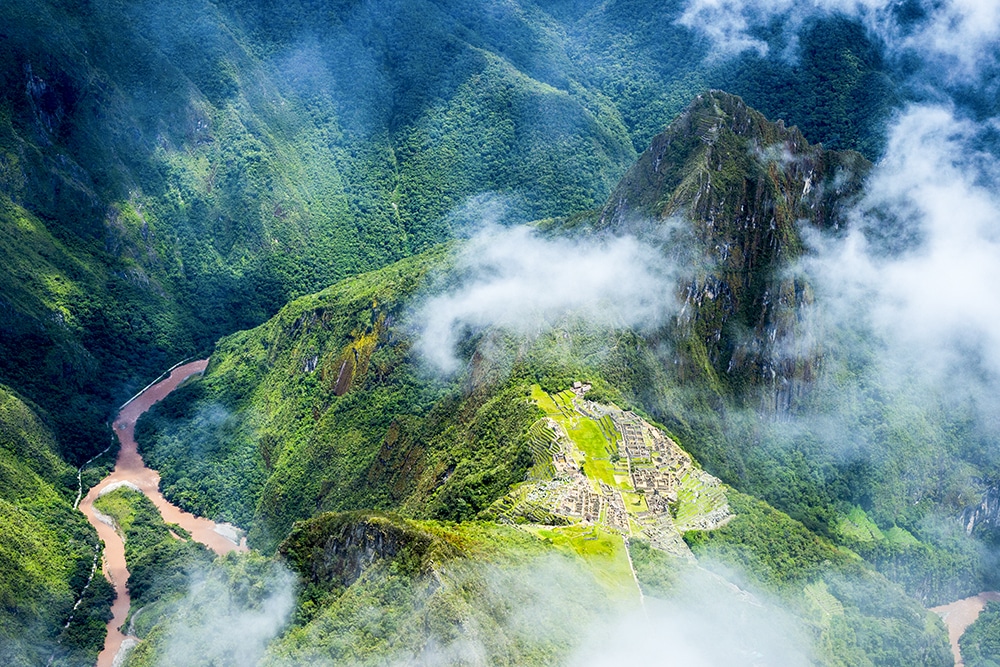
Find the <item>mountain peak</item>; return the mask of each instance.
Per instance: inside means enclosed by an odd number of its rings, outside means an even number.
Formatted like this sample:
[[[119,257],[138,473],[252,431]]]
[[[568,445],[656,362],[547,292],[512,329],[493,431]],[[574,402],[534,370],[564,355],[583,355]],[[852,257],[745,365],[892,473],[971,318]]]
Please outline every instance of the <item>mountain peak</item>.
[[[740,217],[738,201],[755,184],[771,194],[762,203],[770,210],[775,203],[789,213],[791,222],[798,218],[806,218],[822,226],[828,225],[837,214],[836,203],[860,191],[863,178],[871,166],[859,153],[823,150],[822,144],[811,145],[796,127],[787,128],[781,120],[771,122],[739,97],[715,89],[697,96],[683,113],[652,141],[650,146],[621,180],[601,212],[599,226],[620,229],[640,218],[662,219],[685,212],[691,219],[726,214],[734,220]],[[714,189],[711,206],[704,197]]]
[[[802,358],[815,360],[807,365],[779,359],[772,348],[777,345],[798,349],[795,327],[797,309],[812,298],[809,286],[786,275],[785,268],[805,251],[799,226],[809,224],[822,229],[836,228],[860,192],[870,165],[859,153],[824,150],[821,144],[810,144],[797,128],[768,120],[738,97],[715,89],[699,95],[652,143],[620,181],[601,212],[597,227],[617,232],[645,233],[669,220],[680,221],[665,250],[690,269],[678,287],[678,297],[684,301],[678,321],[678,367],[683,375],[706,374],[716,387],[723,376],[734,386],[775,385],[778,404],[787,403],[790,381],[811,376],[818,358],[812,350],[802,350]]]

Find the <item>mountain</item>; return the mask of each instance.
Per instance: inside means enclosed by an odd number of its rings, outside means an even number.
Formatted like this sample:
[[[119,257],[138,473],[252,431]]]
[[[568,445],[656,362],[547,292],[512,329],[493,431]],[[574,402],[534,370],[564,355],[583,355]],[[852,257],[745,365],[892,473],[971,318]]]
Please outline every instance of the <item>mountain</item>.
[[[701,372],[712,385],[725,384],[724,393],[740,389],[742,385],[770,384],[777,402],[788,405],[790,385],[798,380],[809,381],[816,371],[817,351],[806,349],[795,329],[804,308],[813,298],[809,284],[786,272],[805,251],[800,225],[804,222],[821,231],[846,225],[846,212],[859,196],[870,164],[858,153],[831,151],[809,144],[798,129],[770,122],[736,96],[714,91],[702,95],[661,134],[626,173],[601,212],[595,228],[619,233],[664,227],[671,219],[684,220],[683,239],[671,239],[671,252],[681,252],[696,269],[679,288],[684,302],[680,319],[678,366],[681,380]]]
[[[92,665],[103,641],[113,590],[100,574],[94,576],[100,553],[96,532],[75,508],[78,481],[74,470],[59,459],[53,435],[36,410],[8,388],[0,387],[0,570],[4,584],[0,589],[0,658],[7,665]],[[71,627],[62,627],[69,617],[75,619]]]
[[[752,29],[753,48],[729,54],[686,18],[691,2],[646,0],[253,2],[212,0],[76,3],[13,0],[0,7],[0,383],[0,473],[1,653],[11,664],[86,664],[97,649],[111,589],[95,572],[95,535],[72,507],[111,457],[72,472],[105,447],[111,410],[176,360],[214,351],[206,376],[173,394],[138,424],[143,455],[162,472],[166,497],[189,510],[244,527],[258,553],[215,560],[127,489],[104,497],[104,508],[128,542],[134,631],[144,638],[131,663],[472,662],[534,663],[641,660],[663,652],[649,637],[675,626],[697,639],[669,635],[680,660],[741,664],[949,664],[941,625],[922,608],[996,585],[986,539],[997,460],[973,410],[932,392],[918,402],[879,372],[879,348],[867,331],[824,321],[809,265],[815,246],[847,235],[873,166],[886,148],[886,123],[904,102],[934,96],[913,78],[914,66],[859,19],[818,9],[802,21],[796,9]],[[659,308],[647,322],[568,311],[522,325],[487,316],[454,327],[456,373],[443,373],[423,356],[422,307],[481,278],[470,267],[484,217],[500,226],[535,219],[525,244],[547,239],[560,249],[636,244],[670,277],[644,298]],[[558,294],[597,267],[582,265],[543,290]]]
[[[458,442],[481,443],[484,433],[465,429],[486,416],[477,411],[494,405],[484,401],[497,382],[487,354],[471,353],[472,372],[465,383],[437,379],[421,369],[403,320],[431,276],[448,266],[446,251],[437,250],[347,281],[289,304],[267,325],[220,341],[204,382],[167,400],[161,413],[177,412],[183,425],[146,450],[152,465],[163,472],[167,494],[202,514],[218,516],[273,536],[262,544],[279,541],[294,520],[323,509],[395,508],[413,502],[424,505],[432,492],[446,494],[432,517],[471,518],[527,471],[528,461],[503,452],[466,454]],[[809,146],[797,131],[770,123],[736,97],[713,92],[700,98],[652,144],[619,184],[594,228],[624,234],[636,217],[657,219],[683,214],[692,221],[689,233],[700,256],[727,263],[676,287],[692,306],[669,335],[684,342],[677,347],[688,365],[673,363],[675,378],[657,377],[658,384],[694,383],[685,367],[708,357],[708,385],[726,391],[719,378],[735,385],[743,369],[732,369],[734,331],[752,330],[746,344],[775,339],[767,334],[782,317],[795,323],[795,301],[784,312],[767,305],[789,288],[779,262],[793,260],[801,251],[798,217],[810,213],[818,227],[833,226],[836,209],[855,195],[866,164],[859,155],[833,153]],[[632,358],[611,359],[595,370],[579,359],[578,372],[595,371],[620,382],[616,390],[635,396],[642,383],[621,375],[630,363],[662,376],[662,359],[642,358],[642,352]],[[519,462],[488,485],[491,495],[481,500],[454,496],[421,475],[446,475],[448,488],[461,488],[466,474],[491,480],[499,461]],[[566,368],[555,371],[537,362],[522,374],[566,377]],[[456,418],[463,426],[445,443],[433,444]],[[463,471],[466,456],[487,469]],[[790,162],[781,174],[775,154]],[[531,414],[516,417],[525,431]],[[285,388],[290,382],[299,387],[293,396]],[[719,293],[718,299],[704,298],[712,288]],[[304,471],[328,470],[329,478]],[[291,429],[304,420],[314,427]],[[764,348],[758,359],[773,358]],[[844,182],[838,194],[830,184]],[[815,177],[815,189],[804,185]]]
[[[725,428],[725,412],[703,403],[704,391],[736,410],[739,373],[705,354],[706,339],[723,351],[735,326],[766,332],[779,318],[761,305],[784,282],[783,268],[804,253],[799,224],[835,235],[841,209],[856,197],[868,164],[859,154],[826,151],[808,144],[797,130],[767,121],[734,96],[712,91],[697,98],[628,171],[601,212],[544,224],[545,233],[602,238],[631,233],[656,239],[666,262],[678,251],[701,259],[690,264],[747,306],[718,312],[712,298],[691,299],[682,311],[689,278],[682,274],[675,287],[681,314],[644,336],[626,329],[594,327],[568,316],[537,337],[490,325],[470,328],[459,342],[460,371],[450,376],[437,373],[420,356],[414,319],[420,302],[461,283],[462,245],[443,246],[292,302],[267,324],[220,340],[204,378],[177,391],[143,418],[137,431],[144,456],[163,473],[165,495],[189,509],[248,527],[251,545],[284,556],[300,579],[299,608],[292,629],[268,646],[266,664],[312,660],[365,664],[399,656],[462,661],[459,645],[499,661],[565,660],[581,643],[562,638],[560,617],[543,641],[512,634],[490,608],[534,605],[531,591],[513,590],[514,603],[473,594],[487,584],[464,568],[497,567],[492,558],[505,554],[499,578],[531,561],[536,550],[575,554],[569,570],[607,577],[598,557],[607,549],[632,562],[638,587],[648,598],[697,609],[714,583],[679,584],[735,575],[746,596],[770,610],[785,608],[804,620],[789,631],[802,645],[775,647],[743,625],[720,650],[746,656],[756,651],[824,664],[947,664],[941,627],[879,569],[909,585],[908,572],[852,553],[846,526],[872,522],[861,508],[849,516],[844,498],[826,502],[805,473],[799,487],[810,496],[806,511],[825,512],[842,530],[814,531],[758,498],[771,492],[752,476],[730,475],[721,451],[691,424]],[[937,569],[970,585],[964,562],[946,563],[946,551],[899,528],[895,544],[936,554],[934,564],[915,566],[923,577]],[[701,367],[663,363],[663,340],[702,340]],[[787,461],[764,449],[750,465],[783,476]],[[463,628],[446,634],[417,632],[420,623],[437,629],[439,610]],[[680,249],[658,231],[681,227]],[[375,625],[364,624],[359,609],[378,608]],[[705,451],[713,465],[704,472],[691,452]],[[697,361],[697,347],[690,343],[675,354]],[[372,519],[356,513],[373,510],[402,515]],[[162,632],[184,635],[166,614]],[[779,314],[794,324],[797,301]],[[147,649],[154,656],[168,650],[156,640]],[[677,430],[656,423],[657,414],[671,419]],[[589,596],[602,587],[581,581]],[[718,327],[697,336],[703,321]]]
[[[382,266],[444,240],[465,224],[456,211],[467,197],[489,191],[507,196],[531,219],[598,208],[640,149],[705,86],[737,87],[751,102],[784,113],[823,140],[877,155],[879,121],[894,107],[891,73],[872,41],[850,22],[821,21],[810,29],[802,70],[776,57],[749,57],[739,66],[708,63],[709,46],[696,32],[677,24],[681,3],[625,2],[551,5],[437,2],[248,3],[199,1],[128,6],[101,0],[85,4],[5,2],[0,52],[0,209],[4,243],[0,378],[42,406],[51,415],[61,451],[76,464],[98,451],[109,410],[177,359],[208,349],[219,336],[262,323],[291,298],[319,290],[339,279]],[[811,104],[801,91],[821,86],[844,96],[836,105]]]

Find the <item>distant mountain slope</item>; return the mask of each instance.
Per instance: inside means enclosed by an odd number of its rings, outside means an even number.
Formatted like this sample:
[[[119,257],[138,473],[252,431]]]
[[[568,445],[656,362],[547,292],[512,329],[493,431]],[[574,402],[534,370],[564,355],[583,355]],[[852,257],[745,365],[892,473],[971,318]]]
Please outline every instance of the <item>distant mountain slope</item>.
[[[599,207],[636,152],[697,94],[710,84],[745,91],[750,101],[803,126],[811,138],[878,153],[871,142],[894,99],[891,85],[873,86],[888,76],[875,47],[853,23],[822,22],[810,28],[801,68],[776,56],[734,64],[710,60],[706,42],[676,22],[681,5],[644,1],[552,4],[433,1],[307,3],[185,2],[124,4],[100,0],[83,6],[15,0],[0,7],[0,193],[24,212],[7,211],[0,226],[6,236],[26,216],[40,222],[89,275],[67,275],[56,257],[34,265],[34,274],[63,273],[68,285],[32,287],[44,304],[59,293],[63,309],[86,329],[54,330],[55,309],[25,311],[16,292],[0,292],[16,323],[0,323],[4,356],[12,360],[0,375],[51,413],[62,447],[75,461],[94,451],[101,415],[170,362],[208,346],[220,335],[258,324],[289,299],[411,254],[447,238],[462,218],[454,213],[470,196],[489,191],[509,197],[528,218],[563,215]],[[42,389],[45,383],[73,385],[89,401]],[[834,105],[802,103],[831,88],[843,97]],[[16,352],[29,345],[47,351],[29,359]],[[0,272],[15,276],[19,265],[6,258]],[[42,369],[37,387],[26,379]]]

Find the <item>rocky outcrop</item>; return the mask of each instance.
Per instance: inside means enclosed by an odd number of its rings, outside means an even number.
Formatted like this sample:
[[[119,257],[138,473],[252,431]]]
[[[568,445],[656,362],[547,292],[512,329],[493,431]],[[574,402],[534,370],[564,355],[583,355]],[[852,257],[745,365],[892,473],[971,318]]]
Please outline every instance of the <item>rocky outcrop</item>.
[[[359,579],[368,568],[381,561],[395,561],[398,568],[412,575],[428,573],[435,561],[456,555],[457,551],[444,541],[405,520],[387,515],[363,512],[344,513],[325,513],[306,521],[296,523],[288,538],[279,546],[279,551],[306,582],[330,589],[349,586]]]
[[[702,95],[652,143],[617,186],[600,215],[597,227],[617,233],[636,233],[659,241],[681,268],[677,297],[681,303],[676,320],[677,366],[682,378],[702,375],[735,389],[751,386],[772,386],[777,408],[789,402],[794,384],[811,379],[821,352],[800,326],[813,295],[807,282],[787,271],[804,251],[802,225],[833,231],[842,224],[845,211],[859,194],[870,165],[859,153],[823,150],[822,145],[810,145],[796,127],[786,128],[781,121],[772,123],[735,96],[713,90]]]
[[[1000,486],[994,485],[986,489],[979,504],[968,508],[962,514],[961,519],[967,533],[971,535],[975,532],[987,531],[997,531],[1000,527]]]

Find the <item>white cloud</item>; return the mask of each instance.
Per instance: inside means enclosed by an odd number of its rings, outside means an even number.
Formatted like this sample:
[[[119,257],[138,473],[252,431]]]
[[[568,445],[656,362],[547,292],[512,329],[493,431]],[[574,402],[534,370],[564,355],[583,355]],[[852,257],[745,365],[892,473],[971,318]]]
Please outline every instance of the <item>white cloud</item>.
[[[192,574],[190,588],[186,597],[176,605],[177,613],[166,622],[164,646],[159,654],[158,665],[253,665],[260,661],[269,643],[285,625],[295,605],[294,576],[286,567],[272,563],[259,564],[259,557],[243,564],[251,570],[263,568],[261,572],[241,574],[238,564],[230,562],[237,570],[227,573],[223,567]]]
[[[767,52],[767,44],[752,35],[752,28],[764,26],[775,17],[785,19],[794,31],[810,18],[843,15],[859,19],[893,51],[910,51],[941,64],[952,79],[963,79],[974,75],[985,64],[992,63],[996,56],[994,50],[1000,37],[1000,3],[996,0],[950,0],[923,3],[926,16],[911,30],[897,23],[893,10],[899,3],[894,0],[813,0],[809,3],[792,0],[690,0],[678,23],[700,31],[712,39],[719,54],[730,55],[747,50],[755,50],[762,54]]]
[[[842,317],[860,308],[897,355],[936,373],[952,374],[971,351],[990,372],[1000,375],[1000,201],[994,176],[980,168],[982,157],[975,152],[976,126],[958,119],[947,108],[918,106],[907,110],[892,130],[886,155],[871,177],[867,195],[845,240],[824,244],[810,267],[826,308]],[[897,244],[890,253],[871,239],[888,235]]]
[[[525,226],[503,227],[488,224],[465,244],[454,271],[459,285],[426,300],[416,313],[419,352],[439,370],[452,373],[458,366],[454,351],[465,330],[496,326],[531,338],[567,317],[578,316],[598,327],[630,327],[644,330],[662,323],[674,307],[675,280],[662,254],[632,237],[594,238],[583,240],[543,237]]]

